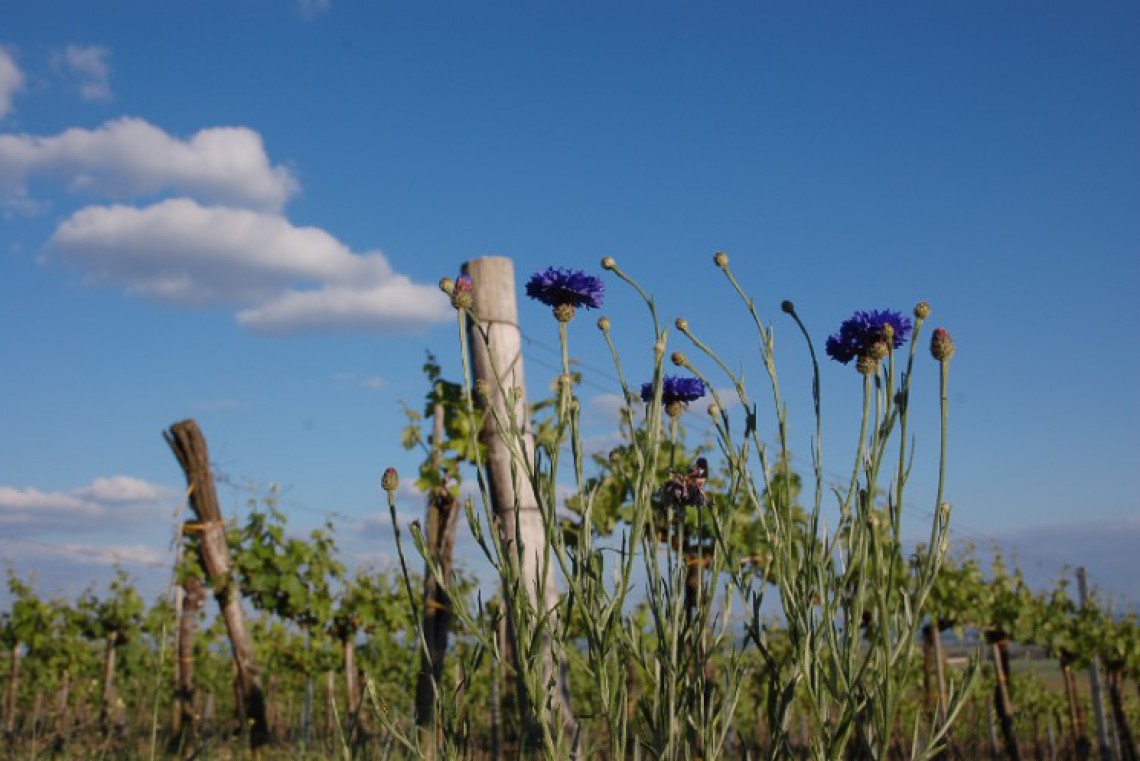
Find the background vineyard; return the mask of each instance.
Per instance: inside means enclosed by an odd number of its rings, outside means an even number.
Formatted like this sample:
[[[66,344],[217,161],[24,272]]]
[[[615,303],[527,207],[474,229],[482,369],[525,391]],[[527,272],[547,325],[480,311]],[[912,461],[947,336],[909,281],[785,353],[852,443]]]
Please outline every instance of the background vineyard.
[[[182,613],[176,616],[175,594],[145,602],[122,570],[106,588],[90,589],[76,600],[41,599],[32,579],[8,575],[10,600],[0,630],[8,662],[2,722],[10,758],[122,757],[126,754],[222,757],[243,752],[241,702],[235,698],[234,667],[222,622],[208,605],[192,561],[178,570]],[[362,568],[349,577],[331,523],[304,536],[292,535],[272,492],[226,525],[240,594],[251,614],[250,627],[268,698],[268,721],[278,751],[298,758],[343,755],[347,744],[360,758],[381,758],[394,750],[380,718],[412,715],[418,652],[407,595],[397,571]],[[944,662],[952,677],[972,657],[990,662],[951,736],[951,757],[1092,758],[1134,759],[1140,683],[1140,629],[1134,616],[1116,616],[1094,597],[1082,609],[1068,577],[1046,592],[1031,590],[1005,560],[963,548],[942,571],[928,621],[939,623]],[[461,670],[468,657],[448,657],[444,683],[484,709],[477,724],[468,728],[472,757],[489,758],[509,752],[517,725],[492,699],[505,693],[509,679],[488,658],[477,672]],[[759,677],[736,711],[733,744],[742,758],[760,751],[768,735]],[[174,671],[176,630],[189,637],[188,621],[196,626],[190,651],[181,656],[192,664],[194,720],[181,716]],[[908,700],[908,719],[934,709],[938,690],[934,653],[929,646]],[[1104,687],[1106,748],[1099,748],[1098,727],[1087,672],[1098,661]],[[1009,656],[1008,694],[1014,711],[1004,718],[994,653]],[[587,732],[605,730],[592,724],[585,690],[574,705]],[[470,651],[475,645],[462,629],[455,632],[449,656]],[[813,729],[799,717],[796,731],[805,738]],[[197,537],[187,532],[183,543],[192,550]],[[353,680],[345,670],[346,659],[355,665]],[[758,678],[765,666],[758,661],[751,666]],[[579,681],[571,659],[571,684]]]

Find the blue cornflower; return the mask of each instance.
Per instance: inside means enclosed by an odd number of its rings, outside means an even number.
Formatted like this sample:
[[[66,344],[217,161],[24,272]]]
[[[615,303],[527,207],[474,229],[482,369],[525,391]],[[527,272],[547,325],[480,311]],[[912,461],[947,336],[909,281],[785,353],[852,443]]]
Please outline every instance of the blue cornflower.
[[[870,357],[875,353],[877,344],[885,344],[887,338],[885,328],[888,324],[893,331],[892,344],[895,349],[902,346],[909,334],[912,326],[909,318],[894,310],[857,311],[851,318],[843,322],[838,333],[829,337],[826,343],[826,352],[833,359],[845,365],[857,357]],[[882,356],[875,356],[876,361]]]
[[[663,379],[661,400],[667,411],[671,416],[677,416],[689,402],[694,401],[704,396],[706,392],[705,384],[700,379],[680,377],[666,375]],[[654,393],[653,383],[649,382],[643,384],[641,388],[641,399],[647,403],[652,402]]]
[[[544,271],[533,274],[526,286],[526,295],[552,307],[557,318],[563,322],[570,321],[577,307],[596,308],[601,307],[604,293],[604,284],[601,279],[579,270],[550,267]]]

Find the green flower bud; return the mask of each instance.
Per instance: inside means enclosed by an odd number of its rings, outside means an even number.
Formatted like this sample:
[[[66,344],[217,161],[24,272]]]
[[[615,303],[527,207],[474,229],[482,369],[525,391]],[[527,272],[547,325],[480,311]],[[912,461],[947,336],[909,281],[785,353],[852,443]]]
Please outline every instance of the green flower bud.
[[[916,319],[921,321],[925,319],[930,315],[931,309],[927,301],[921,301],[916,304],[913,313]]]
[[[714,262],[718,267],[723,269],[727,267],[729,261],[729,257],[723,252],[716,252],[714,255]]]
[[[616,269],[617,264],[615,259],[611,256],[606,256],[601,259],[601,267],[606,270],[612,270]]]
[[[862,375],[871,375],[878,371],[879,364],[879,360],[868,354],[858,356],[856,367],[857,371]]]
[[[610,319],[605,316],[601,316],[597,322],[597,326],[601,331],[605,332],[610,329]]]
[[[688,323],[686,319],[682,317],[678,317],[675,321],[675,325],[678,330],[684,333],[689,331],[689,327]]]
[[[454,289],[454,283],[450,277],[444,277],[439,280],[439,289],[446,294],[451,295]]]

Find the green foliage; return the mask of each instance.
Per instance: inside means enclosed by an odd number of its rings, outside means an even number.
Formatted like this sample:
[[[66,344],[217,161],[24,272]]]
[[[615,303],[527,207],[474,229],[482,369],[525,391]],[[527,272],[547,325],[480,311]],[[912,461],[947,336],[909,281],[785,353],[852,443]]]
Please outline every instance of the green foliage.
[[[441,368],[434,355],[429,352],[422,369],[429,386],[421,413],[404,404],[404,411],[409,423],[402,429],[401,442],[405,450],[422,449],[426,456],[421,464],[416,485],[423,493],[430,493],[440,487],[453,489],[453,496],[458,496],[457,488],[461,480],[461,466],[478,460],[476,432],[481,424],[481,417],[468,414],[469,401],[463,386],[443,378]],[[441,442],[431,442],[431,434],[425,435],[422,427],[425,421],[432,421],[437,406],[441,407],[443,414],[443,437]]]
[[[129,575],[121,568],[110,583],[107,596],[99,597],[90,588],[80,597],[77,606],[79,622],[83,635],[89,639],[101,639],[114,636],[118,645],[126,643],[138,629],[143,619],[145,605],[132,584]]]

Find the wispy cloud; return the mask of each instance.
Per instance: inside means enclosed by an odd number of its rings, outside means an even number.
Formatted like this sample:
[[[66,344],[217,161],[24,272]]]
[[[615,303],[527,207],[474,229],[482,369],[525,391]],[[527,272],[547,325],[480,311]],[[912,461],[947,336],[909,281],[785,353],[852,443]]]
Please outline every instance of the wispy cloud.
[[[312,20],[318,16],[328,11],[331,7],[331,0],[297,0],[296,6],[299,14],[306,20]]]
[[[0,45],[0,119],[6,117],[11,111],[13,98],[15,94],[23,89],[25,85],[25,77],[11,53]]]
[[[63,49],[54,53],[52,59],[54,68],[59,71],[75,78],[81,98],[86,101],[106,101],[112,99],[113,95],[110,85],[111,70],[109,63],[111,52],[108,48],[93,45],[87,46],[69,44]]]
[[[353,372],[342,372],[334,374],[332,378],[335,383],[340,386],[354,386],[369,391],[378,391],[386,388],[387,384],[384,378],[378,375],[362,376]]]
[[[45,492],[33,487],[17,487],[0,484],[0,525],[6,533],[27,537],[45,531],[83,534],[121,524],[117,521],[132,520],[144,515],[153,516],[159,508],[169,508],[176,494],[172,490],[134,477],[118,475],[112,477],[95,479],[91,483],[67,492]]]

